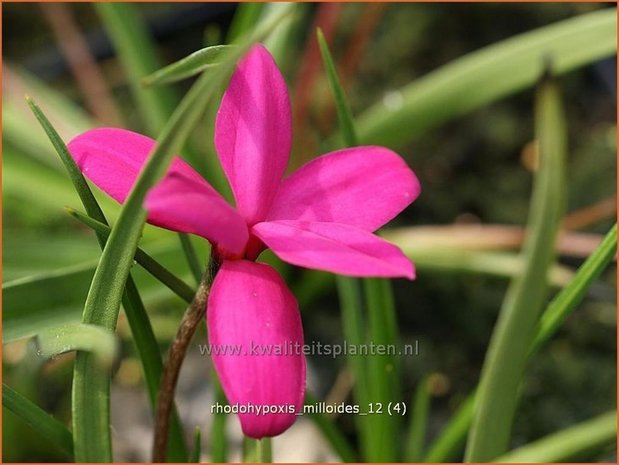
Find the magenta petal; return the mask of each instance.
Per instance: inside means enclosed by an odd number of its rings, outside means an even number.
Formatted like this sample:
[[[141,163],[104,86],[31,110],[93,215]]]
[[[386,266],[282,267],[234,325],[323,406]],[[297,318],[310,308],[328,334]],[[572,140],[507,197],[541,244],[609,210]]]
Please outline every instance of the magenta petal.
[[[244,260],[224,261],[215,279],[208,299],[207,314],[207,324],[212,358],[227,398],[231,405],[284,409],[285,413],[280,412],[267,414],[245,413],[239,415],[244,434],[254,438],[270,437],[280,434],[292,425],[296,418],[295,413],[302,408],[305,388],[305,359],[303,355],[303,332],[297,302],[278,273],[268,265]]]
[[[405,277],[414,280],[415,273],[413,265],[398,247],[371,233],[353,226],[337,223],[294,221],[269,221],[254,225],[251,232],[261,239],[282,260],[296,265],[323,270],[345,275],[371,277]]]
[[[151,192],[147,198],[148,222],[172,230],[197,234],[217,243],[221,242],[223,248],[233,253],[241,253],[245,245],[248,236],[246,224],[237,212],[188,164],[179,158],[175,157],[166,176]],[[124,202],[148,156],[154,147],[155,141],[147,137],[127,130],[110,128],[100,128],[88,131],[75,138],[67,145],[70,153],[85,176],[118,202]]]
[[[283,181],[266,220],[296,220],[343,223],[353,225],[369,231],[374,231],[393,218],[412,202],[420,193],[420,185],[415,175],[400,156],[386,148],[369,146],[351,148],[328,153],[309,162]]]
[[[242,256],[249,236],[247,226],[242,217],[209,185],[187,177],[182,173],[174,172],[170,174],[147,195],[146,204],[150,223],[173,230],[200,235],[218,245],[219,253],[225,256]]]
[[[286,84],[271,55],[262,45],[255,45],[241,61],[232,77],[225,93],[217,115],[215,131],[215,146],[224,170],[231,185],[236,201],[236,206],[250,224],[263,220],[269,208],[287,165],[291,145],[292,129],[290,104]]]

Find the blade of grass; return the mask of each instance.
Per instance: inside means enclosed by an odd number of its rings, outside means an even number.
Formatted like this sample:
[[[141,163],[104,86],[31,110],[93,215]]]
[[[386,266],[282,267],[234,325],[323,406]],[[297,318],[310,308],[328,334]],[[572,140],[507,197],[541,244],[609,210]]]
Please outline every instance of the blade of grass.
[[[201,431],[199,427],[195,427],[194,434],[193,449],[189,461],[191,463],[200,463],[201,453]]]
[[[253,29],[259,20],[264,4],[259,2],[244,2],[238,4],[235,14],[229,28],[226,39],[228,43],[234,42]]]
[[[400,90],[401,104],[395,107],[379,102],[359,116],[357,127],[361,144],[385,145],[394,148],[402,147],[424,132],[441,124],[534,84],[543,70],[542,60],[546,56],[553,56],[553,72],[560,75],[614,54],[616,50],[616,12],[613,7],[585,14],[509,38],[464,56],[445,65],[406,86]],[[337,145],[332,140],[330,146]]]
[[[346,463],[352,463],[358,461],[354,450],[340,429],[335,425],[333,421],[323,414],[313,412],[307,413],[318,428],[333,449],[339,456],[342,461]],[[320,401],[309,392],[306,392],[305,399],[305,405],[310,406],[316,406]]]
[[[360,280],[336,275],[336,280],[342,315],[344,338],[354,345],[365,343],[365,326],[363,313],[362,288]],[[345,139],[345,145],[350,146],[357,145],[357,139],[352,120],[352,115],[339,81],[331,55],[321,30],[319,28],[316,33],[321,54],[330,84],[336,99],[338,117]],[[348,362],[354,381],[353,390],[355,398],[364,410],[369,407],[369,403],[373,400],[366,373],[367,366],[363,358],[349,355]],[[355,419],[361,439],[360,441],[363,457],[369,461],[380,455],[380,442],[377,436],[373,434],[375,421],[373,415],[362,416],[358,415]]]
[[[537,325],[547,293],[547,272],[554,258],[555,242],[564,210],[565,192],[566,131],[561,101],[557,84],[550,76],[545,76],[539,87],[535,107],[536,137],[538,142],[540,166],[534,181],[528,224],[528,231],[522,251],[526,264],[522,275],[512,281],[504,300],[491,340],[483,367],[476,400],[475,411],[466,449],[465,461],[480,462],[490,461],[505,452],[508,446],[518,398],[518,390],[525,370],[529,350],[534,340]]]
[[[189,235],[181,233],[179,233],[178,236],[180,240],[182,248],[186,257],[190,269],[196,283],[197,285],[200,281],[202,276],[204,266],[200,264],[200,261],[194,248]]]
[[[138,10],[138,6],[128,3],[94,3],[95,8],[102,21],[106,31],[109,35],[114,45],[127,76],[127,80],[149,133],[158,134],[164,127],[173,110],[176,99],[172,90],[168,88],[146,89],[139,84],[143,78],[161,67],[161,63],[147,27]]]
[[[128,79],[132,92],[149,133],[154,134],[159,134],[172,113],[176,99],[172,89],[168,87],[146,88],[142,85],[142,80],[158,70],[161,66],[157,51],[148,31],[147,26],[140,15],[137,6],[129,3],[102,3],[95,6],[117,50],[124,69],[128,72]],[[205,159],[199,156],[189,145],[185,151],[187,158],[197,166],[204,168]],[[193,267],[193,256],[186,255],[189,264]],[[226,180],[216,179],[216,186]],[[219,173],[219,170],[207,170],[208,173]],[[219,49],[219,57],[223,55],[224,50]],[[200,281],[201,269],[196,280]],[[184,234],[179,233],[182,242]],[[187,249],[183,248],[184,253],[188,253]]]
[[[353,118],[348,101],[341,86],[333,60],[327,44],[324,35],[319,28],[316,33],[321,54],[323,61],[335,100],[339,125],[343,140],[346,146],[354,146],[359,145],[358,138],[353,121]]]
[[[94,262],[67,267],[37,276],[31,276],[18,279],[2,284],[2,341],[5,343],[36,335],[41,329],[67,323],[80,321],[80,307],[76,306],[76,300],[81,297],[81,303],[86,296],[86,291],[92,278]]]
[[[136,248],[135,261],[139,264],[154,277],[187,303],[191,302],[195,293],[191,287],[175,275],[140,248]],[[98,221],[76,210],[70,208],[66,208],[67,213],[82,223],[91,228],[98,234],[107,240],[111,230],[109,226]]]
[[[42,356],[47,358],[51,358],[64,353],[72,351],[84,351],[92,353],[96,358],[101,367],[109,370],[113,362],[117,352],[117,345],[114,333],[99,326],[76,323],[71,323],[44,329],[37,333],[36,340],[38,349],[37,353]]]
[[[385,407],[392,402],[399,402],[401,395],[399,382],[400,372],[395,355],[372,355],[364,365],[362,361],[352,363],[351,370],[355,376],[355,391],[364,408],[368,407],[368,402],[377,403]],[[394,302],[390,281],[382,279],[363,279],[368,313],[368,336],[373,343],[396,347],[398,342],[398,335]],[[400,442],[397,437],[401,426],[401,418],[397,415],[377,414],[364,416],[358,422],[365,459],[372,462],[381,461],[393,462],[398,460],[400,453]],[[331,54],[322,32],[318,29],[316,34],[323,61],[335,99],[338,118],[346,146],[357,146],[358,141],[351,111],[339,80]],[[338,289],[349,288],[347,292],[351,297],[342,296],[343,321],[347,321],[345,334],[347,338],[352,335],[359,339],[353,343],[363,342],[363,336],[357,333],[363,330],[362,316],[360,312],[361,302],[356,302],[357,308],[352,306],[352,296],[361,292],[351,288],[360,286],[358,280],[338,277]],[[368,377],[362,378],[364,369],[368,370]],[[343,315],[354,311],[354,315]]]
[[[166,125],[126,201],[106,244],[94,276],[84,309],[83,322],[90,324],[97,324],[113,330],[116,324],[122,292],[132,264],[133,258],[146,218],[146,213],[142,206],[148,190],[164,175],[174,155],[180,148],[197,122],[207,104],[232,71],[237,61],[249,48],[253,42],[262,39],[283,17],[283,12],[261,26],[243,43],[226,54],[221,64],[210,73],[201,75],[183,99]],[[111,461],[111,442],[109,426],[109,378],[94,366],[90,354],[78,353],[74,370],[73,409],[75,452],[77,461]]]
[[[364,332],[362,291],[359,279],[336,275],[336,285],[341,313],[344,339],[351,345],[359,346],[364,343]],[[356,402],[365,411],[370,401],[367,385],[365,361],[363,357],[348,355],[347,363],[354,380],[353,392]],[[374,443],[369,442],[369,416],[355,415],[356,426],[361,439],[360,444],[363,458],[373,454]]]
[[[368,415],[372,420],[368,432],[374,439],[377,449],[366,459],[373,462],[381,461],[390,462],[398,461],[402,451],[399,435],[402,428],[402,417],[398,415],[390,415],[386,410],[391,403],[398,403],[402,401],[400,381],[400,368],[396,354],[384,354],[386,355],[373,354],[368,357],[366,362],[368,390],[371,402],[382,407],[385,411],[372,415]],[[394,300],[390,281],[386,279],[362,279],[365,295],[365,299],[367,311],[367,331],[370,342],[383,347],[398,347],[399,343]]]
[[[215,45],[200,49],[183,58],[152,73],[141,79],[142,86],[154,86],[176,82],[196,75],[218,64],[223,52],[232,45]]]
[[[534,344],[531,349],[531,353],[535,353],[555,332],[567,317],[583,299],[588,289],[612,260],[615,256],[617,251],[617,224],[615,223],[596,250],[582,265],[578,270],[574,278],[551,302],[543,314],[541,318]]]
[[[59,421],[16,391],[9,386],[3,383],[2,386],[2,405],[15,414],[42,436],[46,438],[52,442],[69,457],[73,457],[73,440],[70,431]]]
[[[480,274],[510,278],[515,278],[522,275],[525,271],[525,261],[520,254],[509,252],[497,252],[449,249],[434,249],[420,250],[403,248],[404,253],[413,260],[417,268],[421,270],[430,270]],[[562,287],[568,284],[573,276],[572,270],[567,266],[557,263],[550,266],[548,276],[549,284],[556,287]],[[393,243],[400,245],[397,241]]]
[[[153,332],[152,327],[136,285],[129,273],[127,272],[125,287],[122,293],[122,301],[142,365],[145,377],[152,409],[154,409],[162,370],[162,364],[158,344]],[[28,104],[44,130],[66,169],[88,215],[101,224],[107,227],[107,220],[81,172],[68,151],[66,146],[43,112],[31,99],[27,99]],[[172,445],[169,450],[169,460],[186,460],[187,454],[182,434],[182,428],[175,411],[169,440]],[[105,248],[108,236],[102,233],[96,232],[97,237],[101,250]],[[113,330],[115,325],[107,328]]]
[[[265,47],[269,50],[280,68],[285,75],[295,65],[298,57],[295,44],[297,37],[305,34],[303,17],[306,15],[309,5],[301,3],[294,3],[294,9],[290,11],[289,20],[285,23],[280,25],[264,42]],[[288,3],[273,2],[265,4],[264,8],[261,13],[261,21],[273,14],[277,14],[278,10],[288,8]]]
[[[425,440],[427,427],[428,416],[430,401],[429,379],[427,376],[420,380],[415,393],[411,408],[412,408],[411,417],[408,428],[408,439],[404,457],[405,462],[418,462],[422,461]]]
[[[217,463],[224,463],[228,461],[228,455],[226,433],[227,415],[223,413],[218,413],[214,413],[210,438],[211,438],[211,461]],[[215,400],[218,405],[225,405],[228,403],[216,373],[212,368],[211,373],[215,395]]]
[[[475,398],[473,392],[461,403],[457,410],[452,416],[449,422],[436,440],[432,443],[424,457],[423,462],[428,463],[437,463],[452,462],[456,460],[456,457],[463,447],[465,443],[467,434],[469,430],[473,415],[474,402]]]
[[[568,428],[513,450],[496,459],[500,463],[526,463],[530,462],[543,463],[557,463],[578,460],[586,460],[595,456],[591,454],[616,443],[617,435],[617,411],[614,410]]]
[[[617,228],[616,223],[609,231],[600,245],[581,266],[569,284],[553,298],[541,317],[534,342],[531,347],[529,356],[533,357],[556,332],[562,323],[576,308],[586,295],[586,291],[615,256],[617,248]],[[474,393],[471,393],[461,405],[441,434],[434,442],[425,457],[423,462],[447,462],[454,461],[460,448],[463,445],[473,417],[473,403]]]

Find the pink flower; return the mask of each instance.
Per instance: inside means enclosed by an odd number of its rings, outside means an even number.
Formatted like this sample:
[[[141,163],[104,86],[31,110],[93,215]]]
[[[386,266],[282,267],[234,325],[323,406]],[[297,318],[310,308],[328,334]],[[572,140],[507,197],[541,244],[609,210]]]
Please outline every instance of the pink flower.
[[[295,414],[302,406],[305,388],[305,358],[300,352],[276,353],[278,348],[303,345],[303,332],[297,302],[279,274],[267,264],[254,262],[267,246],[281,259],[292,264],[346,275],[414,278],[413,266],[397,247],[372,234],[411,203],[420,193],[419,183],[414,174],[397,154],[383,147],[359,147],[340,150],[318,157],[284,179],[291,146],[291,109],[285,82],[270,54],[263,46],[256,44],[240,62],[225,93],[216,119],[215,144],[219,157],[234,194],[236,208],[232,207],[187,163],[176,157],[164,179],[149,193],[146,203],[148,222],[167,229],[200,235],[210,241],[221,264],[209,294],[206,316],[210,344],[219,347],[244,347],[240,352],[214,354],[213,361],[230,404],[279,407],[277,413],[266,414],[244,413],[239,414],[243,431],[247,436],[258,438],[280,434],[294,422]],[[147,137],[121,129],[101,128],[84,132],[69,143],[69,150],[85,176],[120,203],[124,201],[155,142]]]

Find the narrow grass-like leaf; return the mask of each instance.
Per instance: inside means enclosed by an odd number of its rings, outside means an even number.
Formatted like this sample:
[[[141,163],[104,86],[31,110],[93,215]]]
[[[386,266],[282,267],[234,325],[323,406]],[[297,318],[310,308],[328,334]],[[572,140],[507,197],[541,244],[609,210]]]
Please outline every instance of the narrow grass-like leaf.
[[[370,342],[385,347],[399,347],[399,341],[394,300],[390,281],[386,279],[374,278],[362,279],[365,295],[365,299],[367,311],[367,333]],[[395,354],[388,354],[381,355],[377,353],[369,356],[366,361],[368,393],[370,402],[386,410],[391,403],[398,403],[402,401],[399,360]],[[382,461],[387,462],[397,462],[402,452],[399,436],[402,426],[402,416],[395,414],[390,414],[386,411],[367,416],[371,419],[368,433],[375,443],[376,448],[366,460],[374,462]]]
[[[140,248],[136,248],[135,257],[136,262],[178,296],[186,302],[190,303],[193,299],[195,292],[192,288],[162,265]],[[70,208],[66,208],[67,213],[82,223],[91,228],[98,234],[102,235],[106,240],[111,231],[110,227],[80,212]]]
[[[359,346],[365,342],[364,331],[362,290],[359,279],[336,275],[336,284],[341,312],[343,334],[346,341],[351,345]],[[367,388],[366,365],[363,357],[348,355],[347,363],[354,380],[353,392],[356,403],[362,407],[364,412],[371,400]],[[371,442],[369,431],[370,423],[367,416],[356,415],[355,420],[358,432],[361,438],[360,445],[363,457],[372,456],[375,444]]]
[[[192,452],[189,458],[190,463],[201,463],[201,432],[200,427],[196,427],[194,431],[194,435],[193,446]]]
[[[294,9],[291,10],[286,22],[282,23],[263,42],[265,46],[270,52],[284,74],[297,64],[296,61],[298,58],[296,44],[305,38],[305,25],[304,18],[308,11],[311,4],[300,3],[294,3]],[[271,2],[266,4],[261,13],[261,21],[273,14],[277,14],[280,9],[288,8],[288,4],[283,2]]]
[[[355,389],[363,408],[369,408],[369,401],[385,407],[394,402],[400,402],[401,395],[399,381],[400,372],[395,355],[373,355],[367,359],[367,363],[355,362],[350,366],[355,376]],[[398,337],[396,318],[391,283],[383,279],[363,279],[368,313],[368,338],[374,343],[397,347]],[[398,460],[401,451],[398,433],[401,427],[401,417],[397,415],[379,414],[371,414],[358,420],[360,433],[365,459],[373,462],[382,461],[393,462]],[[350,108],[338,77],[330,51],[321,31],[317,29],[317,38],[323,61],[334,96],[339,122],[346,146],[357,146],[358,141]],[[363,328],[360,301],[356,308],[352,307],[352,301],[346,302],[350,298],[342,297],[342,313],[355,312],[343,318],[353,335]],[[338,289],[350,288],[347,292],[352,296],[360,291],[351,289],[359,286],[360,281],[338,277]],[[361,378],[362,372],[367,369],[368,376]],[[362,335],[357,343],[364,341]]]
[[[258,22],[263,8],[265,5],[260,2],[243,2],[238,4],[235,14],[229,28],[226,39],[228,43],[233,42],[252,30]]]
[[[37,333],[36,339],[38,348],[37,353],[42,356],[48,358],[72,351],[84,351],[92,353],[103,368],[108,369],[111,367],[117,352],[117,345],[114,333],[99,326],[76,323],[71,323],[55,327],[47,328]]]
[[[322,433],[323,437],[327,440],[332,448],[339,456],[342,461],[346,463],[358,462],[355,451],[339,428],[335,425],[333,421],[323,414],[310,411],[311,412],[307,414]],[[312,393],[306,391],[305,398],[305,405],[313,407],[320,402]]]
[[[415,264],[418,270],[432,270],[444,272],[450,272],[487,275],[508,278],[515,278],[522,275],[526,270],[526,264],[524,258],[519,254],[511,252],[496,252],[469,250],[447,249],[434,249],[420,250],[415,248],[408,251],[405,247],[404,252]],[[573,271],[567,266],[556,263],[549,268],[548,275],[549,284],[555,287],[565,287],[573,277]]]
[[[591,284],[599,277],[602,272],[615,256],[617,251],[617,226],[616,222],[606,235],[603,241],[591,256],[581,265],[573,279],[550,303],[541,318],[536,338],[530,352],[534,353],[551,337],[566,318],[582,300]]]
[[[95,3],[94,6],[102,21],[106,31],[109,35],[114,45],[124,69],[127,74],[127,79],[143,119],[150,134],[158,134],[164,127],[174,108],[175,97],[171,89],[167,88],[146,89],[140,85],[141,79],[160,68],[161,64],[146,24],[138,11],[137,6],[129,3]]]
[[[590,257],[583,263],[570,283],[554,297],[544,312],[539,323],[536,336],[529,352],[530,357],[534,356],[540,349],[556,332],[562,323],[576,308],[585,296],[587,290],[616,254],[617,246],[617,228],[616,223],[607,234],[602,242]],[[473,417],[473,403],[474,393],[471,393],[461,405],[441,434],[434,442],[424,459],[425,462],[450,462],[455,460],[464,442]]]
[[[63,424],[38,406],[9,386],[3,383],[2,386],[2,402],[5,407],[19,417],[42,436],[48,439],[69,457],[73,456],[73,442],[71,433]]]
[[[86,291],[92,278],[95,262],[63,268],[37,276],[22,278],[3,284],[2,289],[3,304],[2,319],[2,341],[5,343],[36,335],[42,329],[68,323],[80,322],[80,308],[74,304],[79,298],[82,303],[87,295]]]
[[[566,131],[558,85],[551,77],[545,77],[539,87],[535,108],[536,134],[539,156],[539,169],[535,176],[528,223],[528,232],[522,251],[525,261],[525,269],[519,277],[513,280],[507,292],[491,339],[482,371],[476,400],[475,411],[467,444],[465,460],[475,462],[490,461],[507,451],[518,398],[518,392],[524,373],[530,347],[534,340],[538,321],[547,295],[547,272],[554,258],[555,242],[564,210],[565,190]]]
[[[318,42],[326,72],[334,95],[337,110],[338,120],[343,139],[347,146],[359,145],[358,140],[353,121],[352,113],[343,89],[342,89],[332,57],[322,31],[319,28],[316,33]]]
[[[228,461],[228,453],[226,433],[227,414],[214,412],[212,426],[210,437],[211,441],[211,462],[220,463],[224,463]],[[227,400],[224,393],[216,373],[214,369],[211,369],[211,374],[213,381],[213,386],[215,394],[215,400],[218,405],[227,405]]]
[[[471,394],[461,403],[457,410],[452,416],[449,422],[437,439],[434,440],[423,460],[426,463],[442,463],[455,461],[457,455],[462,449],[465,443],[467,434],[469,430],[473,415],[474,399],[474,394]]]
[[[606,447],[616,444],[617,434],[617,411],[614,410],[568,428],[513,450],[496,459],[497,463],[555,463],[577,461],[586,461],[595,457],[595,453]]]
[[[232,45],[216,45],[201,49],[192,53],[186,57],[162,68],[147,76],[142,79],[143,86],[152,86],[166,84],[179,81],[196,75],[209,68],[217,65],[222,55],[228,48],[233,47]]]
[[[174,155],[180,148],[197,122],[207,104],[232,71],[239,58],[248,50],[252,43],[264,37],[284,16],[284,12],[265,23],[241,44],[228,52],[222,60],[222,64],[209,73],[200,76],[179,105],[166,125],[127,199],[106,244],[91,285],[84,309],[83,323],[100,325],[112,330],[116,326],[122,293],[146,218],[146,213],[142,206],[148,190],[163,177]],[[112,461],[109,423],[109,378],[101,370],[97,370],[90,354],[78,353],[75,366],[73,388],[73,409],[75,452],[77,461]]]
[[[189,235],[183,233],[179,233],[179,239],[181,243],[182,248],[186,257],[190,270],[193,275],[196,284],[199,284],[205,266],[201,265],[198,257],[192,243]]]
[[[126,286],[122,293],[122,301],[144,371],[152,407],[154,410],[162,368],[162,364],[158,345],[143,303],[132,277],[129,274],[126,278]],[[67,170],[74,186],[89,216],[104,226],[108,225],[104,214],[91,191],[84,177],[57,132],[42,111],[31,99],[27,99],[28,104],[43,128],[53,146]],[[185,460],[187,456],[182,435],[182,429],[176,413],[174,413],[170,433],[169,459],[174,460]],[[107,239],[107,235],[97,232],[97,239],[101,248],[104,249]],[[108,330],[113,330],[115,325],[111,325]]]
[[[412,411],[410,421],[408,427],[408,439],[404,457],[405,462],[422,462],[427,426],[430,401],[429,379],[427,376],[420,380],[416,389],[411,407]]]
[[[394,148],[402,147],[424,132],[439,125],[534,84],[543,70],[543,58],[551,56],[553,60],[553,72],[560,75],[614,54],[616,50],[616,9],[606,8],[527,32],[491,45],[449,63],[404,87],[396,93],[396,98],[377,103],[357,118],[357,128],[361,144],[385,145]]]

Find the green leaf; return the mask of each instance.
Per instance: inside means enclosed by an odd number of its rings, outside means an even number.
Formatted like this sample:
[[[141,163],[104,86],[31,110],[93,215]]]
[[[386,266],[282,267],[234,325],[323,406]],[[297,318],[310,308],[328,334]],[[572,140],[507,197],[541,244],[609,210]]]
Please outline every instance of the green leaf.
[[[336,284],[341,312],[344,339],[351,345],[360,346],[365,342],[364,333],[365,326],[364,322],[362,292],[360,280],[344,276],[336,275]],[[365,410],[371,400],[368,392],[365,361],[363,357],[348,355],[347,364],[354,380],[353,389],[353,394],[357,404]],[[355,415],[356,426],[361,438],[360,445],[364,457],[372,455],[376,443],[371,442],[369,430],[371,425],[368,416]]]
[[[606,8],[585,14],[518,35],[498,43],[493,44],[449,63],[404,87],[397,93],[400,103],[396,106],[380,101],[357,118],[357,127],[361,145],[372,144],[400,148],[424,132],[450,120],[535,84],[543,69],[543,60],[549,56],[553,62],[553,72],[560,75],[614,54],[616,50],[616,12],[614,8]]]
[[[189,304],[193,299],[195,292],[192,288],[183,281],[177,277],[143,250],[137,247],[135,254],[135,261],[178,296]],[[67,208],[66,211],[70,215],[91,228],[106,239],[112,230],[109,226],[98,221],[71,208]]]
[[[367,311],[367,328],[368,338],[371,343],[385,347],[399,347],[399,339],[397,327],[396,314],[391,282],[387,279],[371,278],[362,280],[365,293],[365,299]],[[367,357],[366,364],[368,393],[370,402],[377,404],[386,409],[392,403],[402,402],[399,361],[395,354],[387,354],[381,355],[377,353]],[[368,432],[376,448],[366,460],[374,462],[380,461],[391,462],[397,461],[401,453],[401,442],[398,437],[402,427],[402,417],[396,414],[390,415],[386,411],[379,414],[367,415],[371,420]]]
[[[83,302],[86,297],[88,286],[91,280],[96,262],[60,269],[40,276],[22,278],[3,284],[3,335],[3,344],[19,339],[36,335],[42,329],[80,320],[80,309],[75,302]]]
[[[471,250],[451,248],[422,250],[417,247],[410,247],[397,241],[393,242],[402,248],[404,253],[414,262],[417,269],[446,272],[451,272],[486,275],[509,278],[515,278],[522,275],[526,271],[525,260],[521,255],[510,252],[496,252]],[[552,264],[548,272],[548,279],[550,284],[556,287],[562,287],[569,283],[574,274],[569,267],[559,264]]]
[[[216,45],[214,46],[206,47],[190,54],[186,57],[162,68],[147,76],[142,79],[143,86],[152,86],[166,84],[179,81],[196,75],[210,68],[219,64],[222,54],[233,45]]]
[[[200,427],[196,427],[194,431],[194,435],[193,448],[191,455],[189,458],[189,463],[200,463],[201,453],[201,432]]]
[[[197,285],[201,280],[202,274],[204,270],[205,266],[201,264],[199,259],[194,248],[189,235],[183,233],[179,233],[179,239],[190,269],[193,275],[194,279]]]
[[[573,312],[586,295],[586,291],[616,254],[617,242],[617,228],[615,224],[607,234],[599,246],[581,266],[569,284],[553,298],[541,317],[536,336],[528,356],[533,357],[556,332],[567,316]],[[425,458],[424,462],[447,462],[455,460],[457,454],[464,441],[473,417],[473,403],[474,393],[471,393],[461,405],[441,434],[435,441]]]
[[[419,381],[411,407],[412,411],[408,429],[408,439],[404,457],[405,462],[418,462],[422,461],[425,440],[427,428],[430,400],[429,379],[427,376]]]
[[[581,302],[589,288],[615,256],[617,249],[617,224],[615,224],[606,235],[602,242],[594,252],[583,264],[578,270],[574,278],[550,303],[541,318],[536,338],[530,352],[535,353],[556,331],[568,315],[572,313],[576,306]]]
[[[247,51],[254,41],[262,39],[282,18],[284,14],[272,18],[240,45],[227,53],[221,64],[210,73],[201,75],[184,98],[165,127],[123,206],[119,217],[109,237],[94,276],[84,309],[83,323],[96,324],[112,330],[116,325],[122,293],[146,218],[146,213],[142,207],[148,190],[163,177],[174,155],[180,148],[197,122],[207,104],[232,71],[239,58]],[[95,367],[91,355],[78,353],[75,366],[73,388],[73,409],[75,452],[77,461],[112,461],[109,423],[109,379],[105,373]]]
[[[231,43],[251,31],[255,27],[259,20],[264,4],[259,2],[242,2],[237,5],[236,11],[229,28],[227,36],[227,42]]]
[[[42,356],[47,358],[51,358],[64,353],[72,351],[84,351],[92,353],[103,368],[108,369],[111,367],[117,352],[117,345],[114,333],[99,326],[90,325],[79,323],[71,323],[45,329],[38,332],[36,338],[38,349],[37,353]]]
[[[343,462],[352,463],[358,461],[354,450],[345,436],[332,420],[322,413],[317,413],[310,410],[306,415],[308,415],[321,432],[324,437]],[[314,406],[321,402],[309,392],[305,393],[305,406]]]
[[[346,146],[354,146],[359,145],[358,140],[353,121],[352,113],[343,89],[342,89],[332,57],[322,31],[319,28],[316,33],[319,46],[322,58],[332,90],[334,95],[340,129]]]
[[[210,458],[211,462],[220,463],[226,463],[228,460],[228,450],[226,436],[226,427],[228,414],[215,412],[213,415],[212,427],[210,436],[211,442],[211,454]],[[217,374],[214,369],[211,369],[211,377],[212,377],[216,403],[220,405],[227,405],[227,400],[220,383]]]
[[[525,370],[529,350],[534,340],[537,325],[547,294],[547,272],[554,258],[555,243],[565,206],[565,184],[566,130],[558,87],[552,78],[545,77],[539,88],[536,101],[535,116],[539,158],[539,169],[535,176],[528,223],[528,230],[522,253],[525,258],[525,268],[522,274],[511,282],[502,306],[485,359],[478,390],[474,416],[469,435],[465,457],[465,461],[480,462],[491,461],[506,451],[508,447],[513,419],[518,399],[518,390]]]
[[[174,108],[175,94],[168,88],[146,89],[139,84],[143,78],[161,67],[161,63],[147,27],[138,10],[138,6],[128,3],[95,3],[94,6],[102,21],[106,31],[113,43],[125,71],[133,95],[150,134],[157,134],[163,129]]]
[[[396,358],[392,355],[373,355],[365,361],[360,357],[350,356],[349,365],[355,380],[354,389],[355,397],[363,410],[368,409],[371,403],[386,406],[393,402],[400,402],[399,371]],[[396,415],[370,414],[365,416],[357,416],[357,424],[361,437],[361,443],[364,459],[372,462],[383,461],[392,462],[397,461],[399,454],[398,432],[400,428],[400,417]],[[368,315],[368,337],[373,343],[397,346],[398,336],[393,296],[389,281],[378,279],[363,280],[366,295]],[[337,281],[345,338],[353,344],[363,344],[365,325],[363,321],[360,280],[337,276]],[[328,47],[321,31],[317,30],[317,37],[323,61],[335,99],[338,117],[346,146],[357,146],[358,142],[351,113]]]
[[[556,332],[567,316],[573,312],[585,296],[587,290],[616,254],[617,242],[617,228],[616,223],[607,234],[599,246],[581,266],[569,284],[553,298],[541,317],[534,342],[528,356],[533,357]],[[473,405],[474,393],[471,393],[461,405],[441,434],[434,442],[424,460],[426,462],[449,462],[455,460],[456,456],[464,441],[473,417]]]
[[[594,457],[595,453],[606,447],[616,445],[617,433],[617,411],[614,410],[558,432],[513,450],[497,458],[496,462],[503,463],[526,463],[530,462],[543,463],[555,463],[585,460]]]
[[[474,400],[474,393],[468,396],[460,405],[457,410],[452,416],[449,422],[438,437],[429,448],[427,453],[424,458],[424,463],[437,463],[452,462],[456,460],[456,456],[461,449],[465,445],[466,436],[469,430],[473,415]]]
[[[9,386],[3,383],[2,386],[2,400],[3,406],[18,416],[42,436],[46,438],[52,442],[70,458],[73,454],[73,444],[72,435],[66,427],[52,416],[13,389]]]
[[[143,303],[133,279],[129,274],[122,295],[122,300],[125,311],[142,364],[153,411],[155,406],[162,369],[162,364],[158,345]],[[28,104],[43,128],[66,168],[73,184],[89,216],[103,225],[108,225],[104,214],[92,193],[84,177],[57,132],[40,109],[31,99],[27,98]],[[185,460],[187,456],[182,435],[182,429],[175,412],[172,421],[172,426],[170,430],[170,441],[171,445],[168,456],[171,460]],[[101,248],[104,249],[107,239],[107,234],[97,233],[97,239]],[[115,326],[110,326],[108,330],[113,330]]]

